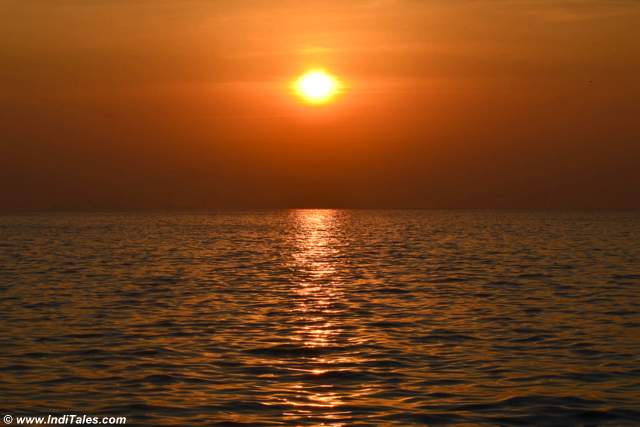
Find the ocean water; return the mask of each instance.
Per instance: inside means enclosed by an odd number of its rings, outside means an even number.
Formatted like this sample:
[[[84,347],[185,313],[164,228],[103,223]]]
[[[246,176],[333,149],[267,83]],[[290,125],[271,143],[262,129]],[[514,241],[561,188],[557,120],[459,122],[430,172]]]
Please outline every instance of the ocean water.
[[[75,414],[126,416],[130,425],[266,425],[371,426],[382,425],[640,425],[640,214],[631,212],[383,211],[292,210],[166,214],[44,214],[0,216],[0,408],[1,414]]]

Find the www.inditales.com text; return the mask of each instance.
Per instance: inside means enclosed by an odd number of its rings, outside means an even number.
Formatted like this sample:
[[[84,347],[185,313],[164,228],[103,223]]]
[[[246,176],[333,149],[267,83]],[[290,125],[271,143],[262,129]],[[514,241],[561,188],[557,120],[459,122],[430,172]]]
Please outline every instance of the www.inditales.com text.
[[[102,417],[76,414],[54,415],[40,416],[15,416],[7,414],[3,416],[3,421],[5,425],[9,425],[13,424],[18,425],[123,425],[127,423],[127,418],[122,416],[119,417],[107,416]]]

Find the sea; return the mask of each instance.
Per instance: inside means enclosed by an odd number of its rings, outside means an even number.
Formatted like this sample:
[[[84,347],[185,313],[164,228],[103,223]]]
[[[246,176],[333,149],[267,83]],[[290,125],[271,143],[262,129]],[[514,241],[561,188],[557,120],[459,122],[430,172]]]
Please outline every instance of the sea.
[[[0,416],[76,415],[126,417],[128,426],[409,426],[414,425],[561,426],[640,425],[640,212],[627,211],[355,210],[299,210],[115,213],[25,213],[0,215]]]

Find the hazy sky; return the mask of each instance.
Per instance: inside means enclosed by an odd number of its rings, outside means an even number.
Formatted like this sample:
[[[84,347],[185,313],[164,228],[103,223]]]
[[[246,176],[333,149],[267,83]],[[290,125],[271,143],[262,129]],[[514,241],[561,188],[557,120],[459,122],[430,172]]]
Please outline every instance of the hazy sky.
[[[640,208],[640,0],[430,0],[311,1],[221,0],[0,0],[0,209],[101,209],[263,207]],[[288,84],[307,69],[321,66],[344,81],[346,90],[330,104],[309,106],[291,94]]]

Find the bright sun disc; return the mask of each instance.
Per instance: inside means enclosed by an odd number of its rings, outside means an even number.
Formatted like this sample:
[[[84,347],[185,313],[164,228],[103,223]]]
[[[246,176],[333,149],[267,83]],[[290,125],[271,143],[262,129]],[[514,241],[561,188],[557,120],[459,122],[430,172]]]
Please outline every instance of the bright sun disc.
[[[337,94],[340,86],[336,79],[322,70],[314,70],[306,73],[299,78],[294,84],[296,92],[306,101],[310,103],[314,103],[318,104],[327,102]]]

